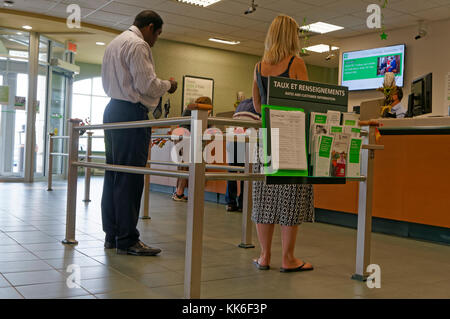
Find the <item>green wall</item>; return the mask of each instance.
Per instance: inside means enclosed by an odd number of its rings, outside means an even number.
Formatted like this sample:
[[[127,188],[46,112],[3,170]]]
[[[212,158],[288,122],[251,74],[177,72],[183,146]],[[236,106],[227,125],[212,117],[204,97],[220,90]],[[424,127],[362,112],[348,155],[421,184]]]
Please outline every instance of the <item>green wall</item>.
[[[164,102],[169,96],[171,101],[171,109],[170,116],[179,116],[181,112],[182,87],[183,75],[189,75],[213,78],[215,82],[214,95],[214,113],[233,111],[237,91],[243,91],[246,97],[252,97],[253,72],[255,64],[260,60],[258,56],[199,46],[160,39],[152,50],[156,66],[157,76],[165,80],[174,77],[178,82],[179,86],[176,94],[164,96]],[[318,66],[307,65],[310,81],[338,84],[338,69],[327,68]],[[80,80],[97,76],[101,76],[101,66],[79,62],[75,62],[81,67],[80,73],[75,80]]]
[[[309,75],[309,80],[314,82],[318,82],[331,84],[338,85],[339,69],[340,68],[330,68],[313,65],[307,65],[307,67]]]
[[[101,76],[101,65],[85,63],[81,62],[76,62],[77,65],[80,66],[80,74],[75,77],[75,81],[78,81],[90,78],[97,77]]]

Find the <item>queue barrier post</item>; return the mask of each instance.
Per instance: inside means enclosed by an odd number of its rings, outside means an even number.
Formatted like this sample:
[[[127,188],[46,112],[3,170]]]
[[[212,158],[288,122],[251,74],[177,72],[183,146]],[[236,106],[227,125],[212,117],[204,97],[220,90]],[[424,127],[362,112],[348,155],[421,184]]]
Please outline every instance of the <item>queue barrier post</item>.
[[[242,231],[241,243],[239,245],[240,248],[255,248],[255,245],[252,244],[252,229],[253,225],[251,219],[251,215],[253,203],[252,199],[253,183],[252,181],[244,181],[244,185],[243,194]],[[245,174],[249,174],[253,172],[252,156],[253,152],[252,148],[250,146],[253,144],[249,143],[245,143]]]
[[[360,281],[366,281],[369,275],[367,271],[367,268],[370,263],[371,247],[372,213],[374,171],[375,151],[384,149],[383,146],[376,145],[376,128],[380,124],[376,121],[361,121],[359,126],[369,126],[369,133],[365,140],[369,144],[362,147],[368,151],[363,153],[361,163],[361,175],[366,177],[365,181],[361,181],[359,184],[358,215],[357,234],[356,263],[356,270],[352,277],[352,279]]]
[[[186,227],[186,242],[185,265],[184,288],[184,298],[189,299],[200,299],[202,254],[203,248],[203,233],[204,211],[204,191],[200,191],[196,188],[205,186],[206,179],[205,174],[206,165],[203,159],[203,131],[208,127],[208,110],[212,109],[212,105],[195,104],[191,104],[187,107],[192,111],[191,124],[191,131],[189,173],[188,192],[188,203]]]
[[[75,126],[78,126],[82,121],[78,119],[69,119],[69,150],[68,173],[67,201],[66,216],[66,233],[65,238],[62,242],[65,244],[75,245],[79,243],[75,240],[76,218],[76,209],[77,187],[78,170],[74,163],[78,161],[78,156],[79,138],[80,136],[79,131],[75,129]]]
[[[145,220],[147,219],[151,219],[150,214],[150,175],[145,175],[144,180],[143,201],[143,205],[141,205],[141,210],[143,210],[142,215],[140,218]],[[148,159],[146,167],[150,168],[151,154],[152,146],[152,142],[150,139]]]
[[[52,154],[54,149],[54,143],[53,136],[56,134],[52,133],[49,133],[49,151],[48,170],[48,177],[47,175],[48,182],[48,186],[47,191],[52,191],[52,182],[53,164],[53,158]]]
[[[91,172],[91,168],[87,167],[85,169],[85,185],[84,202],[90,202],[90,192]],[[92,138],[93,132],[87,132],[87,146],[85,162],[87,163],[91,162],[92,150]]]

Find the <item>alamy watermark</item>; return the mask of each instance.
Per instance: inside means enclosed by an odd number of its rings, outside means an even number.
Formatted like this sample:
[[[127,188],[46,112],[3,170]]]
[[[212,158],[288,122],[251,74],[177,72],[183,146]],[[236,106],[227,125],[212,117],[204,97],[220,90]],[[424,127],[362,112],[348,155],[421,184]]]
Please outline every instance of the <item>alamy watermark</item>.
[[[247,129],[244,133],[238,134],[234,133],[234,128],[227,128],[226,135],[218,128],[203,130],[202,121],[194,121],[191,130],[192,134],[186,130],[184,136],[172,135],[171,140],[175,142],[170,151],[171,161],[175,163],[192,163],[223,164],[227,163],[232,164],[245,164],[246,160],[251,164],[261,163],[271,168],[271,172],[276,172],[279,165],[279,156],[273,156],[279,152],[279,128],[272,128],[270,133],[271,139],[271,154],[265,154],[262,145],[263,136],[269,136],[267,129],[263,128],[258,130],[251,128]],[[226,143],[226,154],[224,154],[224,140]],[[190,154],[193,149],[194,154]]]
[[[367,279],[366,283],[368,288],[372,289],[375,288],[381,288],[381,267],[377,264],[371,264],[367,266],[367,273],[371,273]]]
[[[67,266],[66,272],[70,274],[67,278],[66,280],[66,284],[69,289],[80,288],[81,286],[81,269],[80,265],[72,264]]]

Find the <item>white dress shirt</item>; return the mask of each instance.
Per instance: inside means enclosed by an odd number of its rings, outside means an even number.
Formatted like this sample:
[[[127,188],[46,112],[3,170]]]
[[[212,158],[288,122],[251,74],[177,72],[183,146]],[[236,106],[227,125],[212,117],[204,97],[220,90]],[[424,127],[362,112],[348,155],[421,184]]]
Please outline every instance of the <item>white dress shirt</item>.
[[[118,36],[107,46],[102,65],[102,80],[105,93],[111,98],[136,103],[141,103],[151,110],[158,105],[160,97],[164,95],[171,87],[170,81],[160,80],[156,74],[151,49],[148,43],[144,39],[142,34],[137,26],[132,26]]]
[[[391,109],[391,113],[396,114],[396,118],[404,118],[406,116],[406,112],[407,112],[405,108],[400,104],[402,103],[398,103],[398,104],[392,107]]]

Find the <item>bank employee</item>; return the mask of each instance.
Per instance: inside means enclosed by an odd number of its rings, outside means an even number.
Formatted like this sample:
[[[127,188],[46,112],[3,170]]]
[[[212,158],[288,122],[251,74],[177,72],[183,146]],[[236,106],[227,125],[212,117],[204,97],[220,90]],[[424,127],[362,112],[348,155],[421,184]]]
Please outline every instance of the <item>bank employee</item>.
[[[147,10],[137,15],[133,26],[118,36],[107,46],[102,67],[102,79],[105,92],[111,99],[104,112],[104,123],[109,123],[148,120],[148,112],[156,107],[160,99],[166,92],[173,93],[177,90],[177,82],[173,80],[165,81],[158,78],[155,72],[154,62],[151,49],[155,44],[162,31],[163,21],[157,13]],[[103,227],[105,234],[105,249],[117,248],[117,254],[128,254],[142,256],[151,256],[161,253],[160,249],[147,246],[139,240],[140,235],[137,227],[144,182],[144,175],[106,171],[105,175],[101,207]],[[105,130],[106,164],[146,167],[149,145],[151,134],[151,128]]]

